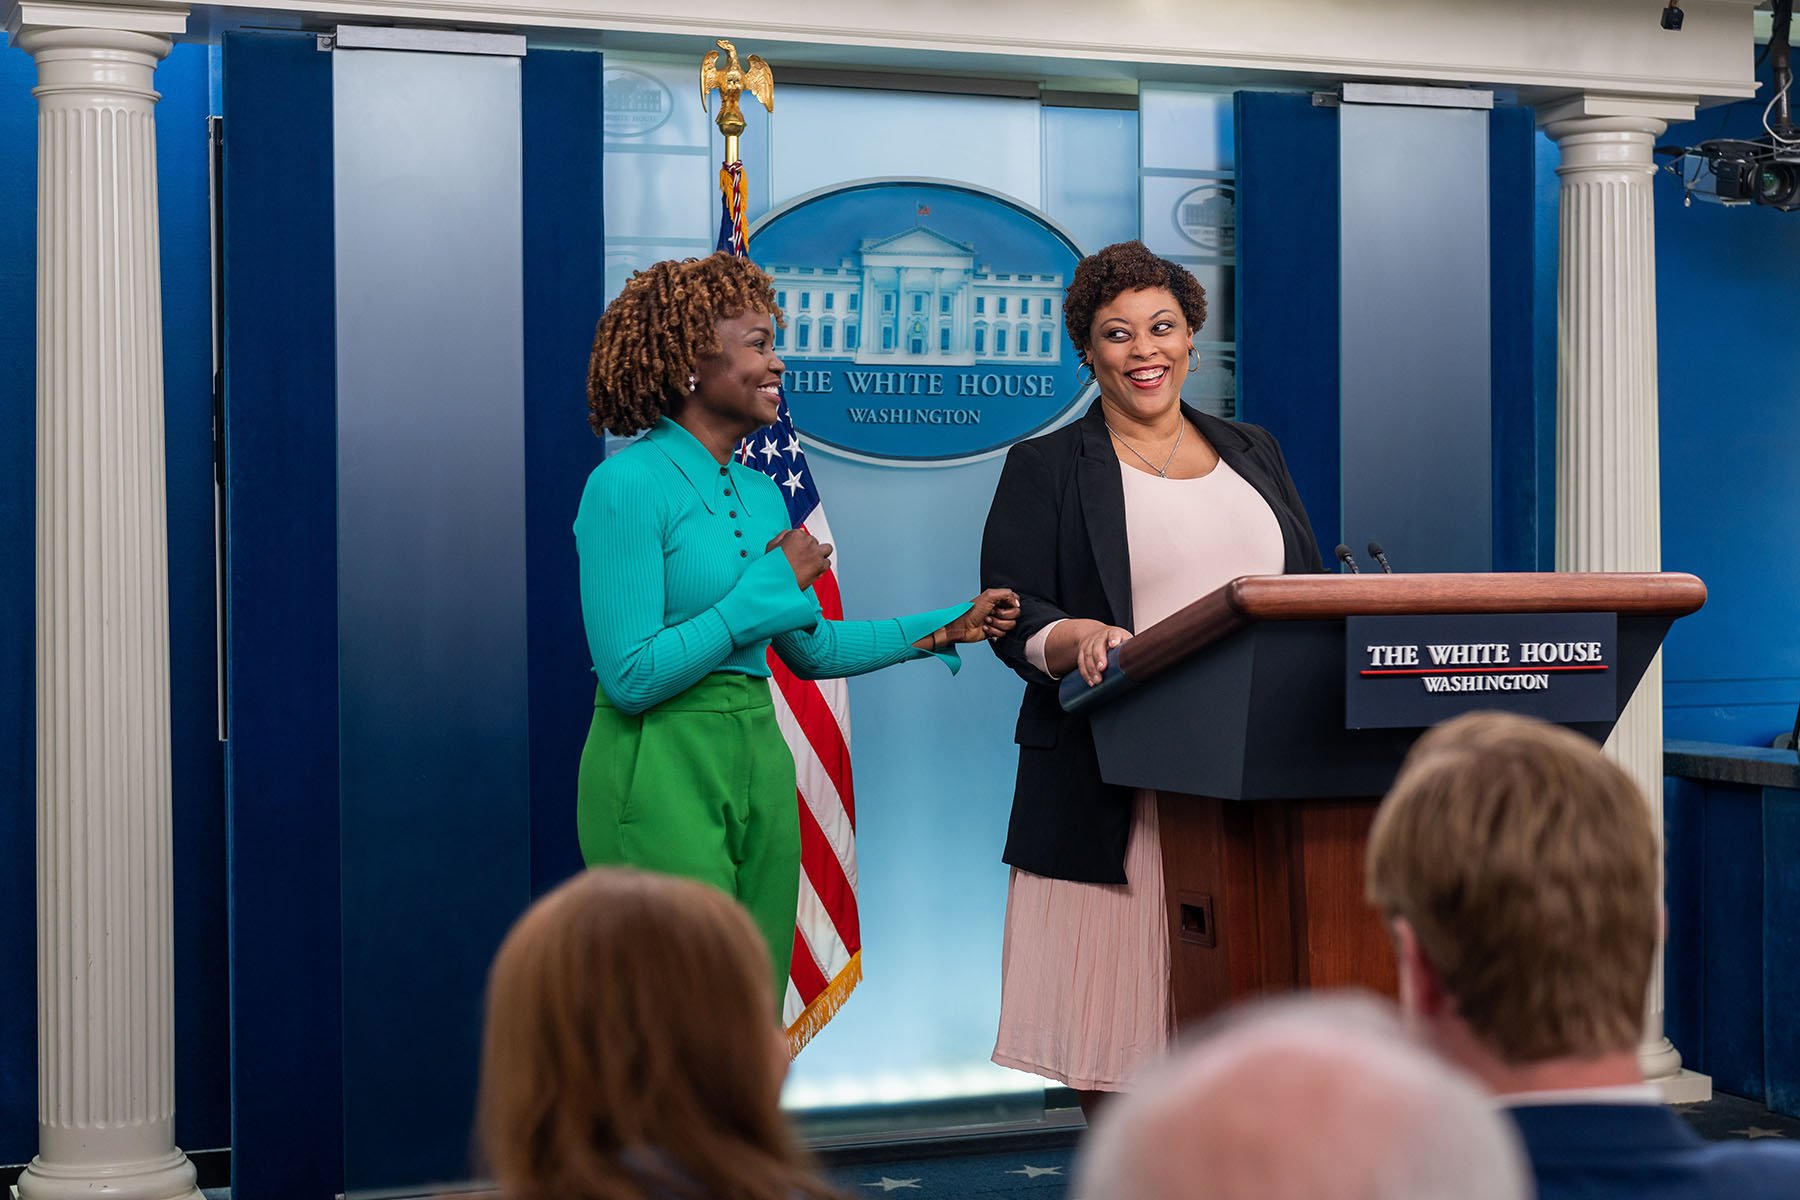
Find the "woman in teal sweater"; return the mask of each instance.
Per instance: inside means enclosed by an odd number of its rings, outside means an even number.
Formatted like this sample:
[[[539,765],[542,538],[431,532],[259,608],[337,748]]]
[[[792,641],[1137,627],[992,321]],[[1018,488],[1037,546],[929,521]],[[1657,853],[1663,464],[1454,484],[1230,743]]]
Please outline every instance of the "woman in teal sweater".
[[[788,525],[784,498],[770,478],[732,458],[741,439],[775,420],[784,365],[774,350],[774,326],[781,317],[768,276],[746,260],[721,253],[699,260],[660,262],[634,275],[600,320],[588,371],[589,421],[597,432],[644,436],[597,466],[588,481],[575,522],[585,626],[599,687],[580,770],[577,832],[588,865],[624,863],[712,883],[745,904],[769,944],[777,997],[786,989],[798,893],[800,843],[793,759],[775,723],[766,657],[769,646],[802,678],[833,678],[864,673],[910,659],[936,656],[955,672],[958,644],[1002,635],[1018,617],[1017,596],[1000,588],[934,612],[876,621],[825,621],[810,587],[827,569],[831,547]]]

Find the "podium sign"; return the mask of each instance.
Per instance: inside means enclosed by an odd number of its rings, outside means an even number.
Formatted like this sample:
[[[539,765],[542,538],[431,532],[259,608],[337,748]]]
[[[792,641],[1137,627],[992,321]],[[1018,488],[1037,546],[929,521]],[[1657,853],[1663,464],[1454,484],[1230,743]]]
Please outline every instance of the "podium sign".
[[[1414,614],[1345,617],[1345,724],[1348,729],[1423,728],[1468,711],[1497,710],[1532,716],[1563,725],[1613,721],[1618,711],[1617,615],[1611,612],[1565,613]]]

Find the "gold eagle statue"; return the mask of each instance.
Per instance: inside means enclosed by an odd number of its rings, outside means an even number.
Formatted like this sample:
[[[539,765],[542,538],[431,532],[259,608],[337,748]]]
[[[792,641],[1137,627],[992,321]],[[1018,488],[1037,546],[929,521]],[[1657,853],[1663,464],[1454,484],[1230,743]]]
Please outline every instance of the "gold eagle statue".
[[[739,136],[744,132],[746,125],[740,106],[740,95],[747,90],[772,113],[773,93],[773,75],[768,63],[756,54],[749,54],[747,69],[740,63],[736,48],[730,40],[718,39],[716,43],[728,56],[725,71],[718,70],[719,51],[706,53],[701,65],[700,81],[704,111],[710,112],[710,93],[716,89],[721,94],[721,107],[716,121],[720,131],[729,138]]]

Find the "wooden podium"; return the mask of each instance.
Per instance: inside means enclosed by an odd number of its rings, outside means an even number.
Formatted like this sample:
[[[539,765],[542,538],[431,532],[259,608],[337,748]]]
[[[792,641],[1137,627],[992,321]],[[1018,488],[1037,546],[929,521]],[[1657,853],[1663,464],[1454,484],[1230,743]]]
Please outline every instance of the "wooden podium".
[[[1356,985],[1393,995],[1397,976],[1383,920],[1363,899],[1365,841],[1379,800],[1422,728],[1346,728],[1346,619],[1355,616],[1612,613],[1617,621],[1613,705],[1603,719],[1568,724],[1599,742],[1606,738],[1674,621],[1705,603],[1702,581],[1686,574],[1464,574],[1263,576],[1239,578],[1124,643],[1105,679],[1093,689],[1065,680],[1064,708],[1090,711],[1102,774],[1109,783],[1157,790],[1171,946],[1171,996],[1178,1022],[1204,1016],[1243,996],[1283,989]],[[1482,707],[1505,707],[1504,696]]]

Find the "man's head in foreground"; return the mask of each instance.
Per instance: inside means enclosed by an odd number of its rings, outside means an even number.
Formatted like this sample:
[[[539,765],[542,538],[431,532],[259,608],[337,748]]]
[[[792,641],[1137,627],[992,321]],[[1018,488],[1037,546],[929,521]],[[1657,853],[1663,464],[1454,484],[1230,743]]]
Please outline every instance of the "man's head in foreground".
[[[1389,920],[1398,952],[1402,1009],[1442,1051],[1500,1093],[1641,1083],[1636,1057],[1647,986],[1660,923],[1658,848],[1644,800],[1630,778],[1586,737],[1530,718],[1478,712],[1430,729],[1415,745],[1377,815],[1367,851],[1367,895]]]
[[[1105,1110],[1082,1162],[1075,1195],[1087,1200],[1510,1200],[1530,1196],[1514,1135],[1475,1086],[1406,1037],[1384,1005],[1365,996],[1314,994],[1251,1005],[1199,1030],[1197,1039],[1139,1088]]]

